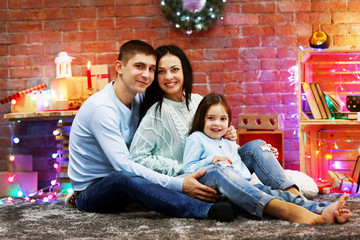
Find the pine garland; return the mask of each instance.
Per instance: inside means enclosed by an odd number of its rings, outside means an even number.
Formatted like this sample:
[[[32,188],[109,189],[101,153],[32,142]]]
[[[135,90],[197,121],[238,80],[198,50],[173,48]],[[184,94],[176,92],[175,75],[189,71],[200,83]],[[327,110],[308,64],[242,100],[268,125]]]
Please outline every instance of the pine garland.
[[[185,8],[184,8],[182,0],[163,0],[161,3],[162,8],[165,18],[175,25],[175,27],[180,29],[184,32],[190,34],[194,31],[196,32],[205,31],[216,23],[219,17],[222,19],[224,12],[224,7],[226,0],[206,0],[204,7],[200,10],[196,10],[192,12]]]

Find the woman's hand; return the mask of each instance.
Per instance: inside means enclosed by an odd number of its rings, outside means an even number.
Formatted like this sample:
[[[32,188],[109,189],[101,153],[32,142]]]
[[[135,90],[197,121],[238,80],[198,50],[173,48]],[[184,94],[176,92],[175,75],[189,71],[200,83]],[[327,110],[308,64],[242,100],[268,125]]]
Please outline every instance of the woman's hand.
[[[213,158],[213,162],[214,166],[218,161],[221,165],[229,165],[229,164],[231,165],[232,164],[232,160],[227,157],[223,156],[214,156]]]
[[[237,132],[234,126],[232,125],[231,124],[224,136],[224,138],[225,138],[231,141],[236,141],[237,139]]]
[[[209,202],[214,202],[217,200],[218,196],[217,191],[209,187],[198,182],[197,179],[206,174],[206,170],[203,170],[189,175],[184,178],[183,187],[182,192],[187,195],[191,197],[202,201]]]

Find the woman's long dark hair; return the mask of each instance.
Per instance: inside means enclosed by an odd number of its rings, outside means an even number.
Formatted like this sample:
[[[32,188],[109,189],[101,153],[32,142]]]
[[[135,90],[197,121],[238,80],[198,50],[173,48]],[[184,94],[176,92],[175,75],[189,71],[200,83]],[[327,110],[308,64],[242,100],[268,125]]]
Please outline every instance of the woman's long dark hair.
[[[205,120],[206,114],[209,108],[213,105],[219,104],[223,105],[228,115],[228,126],[230,126],[232,117],[231,110],[231,109],[224,95],[215,93],[211,93],[207,95],[206,95],[199,104],[194,116],[189,133],[189,135],[196,131],[202,131],[204,130]]]
[[[191,100],[191,96],[193,80],[193,74],[191,65],[188,59],[185,54],[178,46],[174,45],[164,45],[157,48],[156,51],[157,60],[156,63],[157,67],[160,60],[164,55],[169,54],[176,56],[180,59],[182,65],[183,73],[184,80],[183,89],[185,93],[185,102],[188,109],[189,109],[189,104]],[[157,103],[156,112],[158,109],[161,115],[161,109],[164,96],[164,93],[159,86],[158,82],[157,71],[155,74],[155,78],[152,84],[147,88],[145,96],[140,112],[140,120],[143,118],[147,111],[153,104]]]

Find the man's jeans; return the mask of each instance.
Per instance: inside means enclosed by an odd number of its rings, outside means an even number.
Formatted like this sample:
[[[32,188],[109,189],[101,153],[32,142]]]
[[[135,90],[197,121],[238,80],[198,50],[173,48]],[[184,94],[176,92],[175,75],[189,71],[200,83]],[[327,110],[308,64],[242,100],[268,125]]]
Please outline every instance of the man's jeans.
[[[76,203],[79,210],[86,212],[112,213],[121,211],[131,203],[136,202],[150,210],[176,217],[189,218],[207,218],[209,209],[213,204],[202,202],[194,199],[182,193],[174,191],[153,183],[141,177],[134,174],[123,171],[116,171],[110,175],[96,182],[80,193],[76,199]]]
[[[200,182],[215,189],[219,190],[223,196],[227,197],[231,202],[240,207],[239,211],[244,210],[252,215],[255,215],[262,219],[263,215],[263,210],[266,204],[271,200],[275,198],[284,201],[296,204],[316,213],[321,213],[324,207],[328,206],[330,202],[320,203],[303,199],[301,196],[293,194],[287,191],[281,191],[293,186],[295,186],[293,182],[287,178],[283,169],[273,154],[270,148],[261,140],[255,140],[243,145],[238,151],[242,160],[248,168],[251,173],[255,172],[264,185],[260,184],[253,185],[247,180],[241,176],[241,173],[235,171],[231,165],[227,166],[222,166],[217,164],[206,167],[207,171],[204,177],[198,178]]]

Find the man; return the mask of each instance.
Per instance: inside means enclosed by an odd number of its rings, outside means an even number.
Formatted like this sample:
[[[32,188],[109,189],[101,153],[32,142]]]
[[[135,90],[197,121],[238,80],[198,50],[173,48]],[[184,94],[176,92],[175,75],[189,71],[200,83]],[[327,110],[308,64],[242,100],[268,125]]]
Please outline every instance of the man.
[[[91,96],[82,106],[74,119],[70,133],[69,152],[70,156],[68,172],[76,198],[76,205],[79,210],[89,212],[118,212],[124,209],[130,202],[138,202],[148,209],[176,217],[209,218],[224,221],[233,221],[232,211],[229,203],[221,202],[214,204],[205,202],[214,202],[217,197],[216,191],[199,183],[196,179],[205,174],[205,171],[182,178],[175,178],[157,173],[141,165],[134,163],[131,158],[128,149],[138,124],[139,118],[139,111],[145,90],[153,81],[156,68],[156,57],[154,49],[147,43],[137,40],[127,41],[121,48],[118,59],[115,63],[117,77],[115,81],[110,83],[101,91]]]

